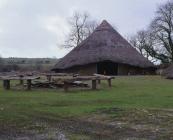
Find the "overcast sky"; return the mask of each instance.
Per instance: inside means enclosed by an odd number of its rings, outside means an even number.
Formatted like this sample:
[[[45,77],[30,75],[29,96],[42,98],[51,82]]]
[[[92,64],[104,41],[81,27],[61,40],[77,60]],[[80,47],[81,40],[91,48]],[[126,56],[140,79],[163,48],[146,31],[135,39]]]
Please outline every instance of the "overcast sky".
[[[116,27],[119,32],[123,35],[126,36],[134,34],[137,30],[143,29],[147,26],[154,16],[154,13],[158,5],[167,1],[168,0],[0,0],[0,55],[3,57],[55,57],[59,58],[65,55],[69,50],[59,49],[58,46],[63,43],[65,37],[69,31],[69,28],[67,20],[72,15],[74,11],[88,11],[91,16],[99,21],[105,19]]]

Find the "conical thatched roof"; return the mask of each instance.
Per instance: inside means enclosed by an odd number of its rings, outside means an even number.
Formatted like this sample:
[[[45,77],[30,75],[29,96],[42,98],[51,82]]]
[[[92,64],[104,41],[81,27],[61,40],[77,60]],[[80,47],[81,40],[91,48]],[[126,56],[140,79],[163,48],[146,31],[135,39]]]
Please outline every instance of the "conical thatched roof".
[[[112,27],[108,22],[104,20],[88,38],[83,41],[80,45],[75,48],[69,53],[64,57],[56,64],[54,69],[66,69],[74,66],[87,65],[85,64],[95,63],[108,60],[113,62],[127,64],[134,66],[145,68],[149,67],[153,67],[154,65],[140,54]]]

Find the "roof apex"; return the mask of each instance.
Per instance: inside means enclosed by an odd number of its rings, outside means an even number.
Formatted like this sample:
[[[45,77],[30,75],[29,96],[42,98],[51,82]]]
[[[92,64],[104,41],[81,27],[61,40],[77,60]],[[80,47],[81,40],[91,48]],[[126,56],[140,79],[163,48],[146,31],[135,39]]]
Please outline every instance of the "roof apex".
[[[107,20],[104,19],[101,23],[102,24],[109,24]]]
[[[103,20],[100,25],[96,28],[96,31],[100,30],[98,31],[103,30],[116,30],[105,20]]]

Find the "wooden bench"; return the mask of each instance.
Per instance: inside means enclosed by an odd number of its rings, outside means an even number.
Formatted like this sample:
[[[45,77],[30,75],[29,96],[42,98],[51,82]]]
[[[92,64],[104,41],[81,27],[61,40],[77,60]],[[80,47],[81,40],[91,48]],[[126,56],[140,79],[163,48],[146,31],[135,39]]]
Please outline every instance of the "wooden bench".
[[[106,80],[108,81],[108,86],[110,87],[112,86],[111,81],[113,78],[114,80],[114,77],[106,76],[97,75],[93,76],[83,76],[73,77],[63,78],[65,77],[61,78],[59,78],[57,79],[63,81],[64,85],[64,91],[68,91],[69,87],[70,87],[70,83],[76,81],[92,81],[92,90],[96,90],[97,88],[97,81]]]
[[[93,75],[98,77],[99,79],[98,80],[98,84],[101,84],[101,80],[107,80],[108,82],[109,87],[112,87],[112,79],[114,79],[114,77],[113,76],[109,76],[98,74],[93,74]]]
[[[38,79],[41,77],[30,76],[26,76],[22,77],[18,76],[14,77],[10,76],[5,76],[1,77],[1,80],[3,80],[3,85],[4,89],[9,90],[11,87],[10,81],[13,80],[18,80],[21,82],[19,83],[23,85],[23,81],[26,80],[27,82],[27,90],[31,90],[31,86],[32,80]]]

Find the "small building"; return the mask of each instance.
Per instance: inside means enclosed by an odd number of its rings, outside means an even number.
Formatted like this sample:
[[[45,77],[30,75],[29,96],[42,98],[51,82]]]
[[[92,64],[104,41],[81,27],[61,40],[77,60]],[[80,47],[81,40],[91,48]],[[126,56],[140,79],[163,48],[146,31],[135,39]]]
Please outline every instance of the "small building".
[[[155,70],[153,63],[152,63],[144,57],[123,38],[108,22],[104,20],[87,39],[84,40],[80,45],[76,47],[64,57],[58,61],[58,62],[52,70],[56,72],[77,73],[83,75],[91,75],[94,73],[102,74],[107,75],[130,75],[153,74]]]
[[[167,68],[163,69],[161,75],[168,79],[173,79],[173,63],[171,63],[166,65],[169,65]]]

